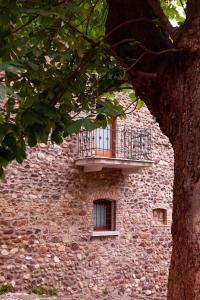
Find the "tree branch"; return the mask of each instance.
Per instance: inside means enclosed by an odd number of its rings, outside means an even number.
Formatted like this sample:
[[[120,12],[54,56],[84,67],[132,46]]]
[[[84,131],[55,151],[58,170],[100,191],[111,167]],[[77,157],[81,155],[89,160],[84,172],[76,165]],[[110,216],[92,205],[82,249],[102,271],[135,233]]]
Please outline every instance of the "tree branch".
[[[154,21],[150,19],[143,17],[135,19],[133,19],[129,20],[118,25],[110,31],[104,36],[104,40],[108,39],[110,36],[120,29],[127,26],[132,24],[134,23],[145,22],[153,24],[156,23],[157,25],[158,21],[156,20]]]
[[[88,19],[86,27],[86,36],[88,34],[88,30],[90,21],[90,19],[94,11],[97,4],[98,4],[99,0],[96,0],[96,1],[92,7],[90,13],[88,17]]]
[[[128,114],[129,114],[136,110],[137,106],[135,103],[135,102],[133,102],[129,104],[124,110],[125,113]],[[134,109],[133,109],[130,111],[128,111],[131,106],[133,106],[134,104]],[[137,104],[137,99],[136,101]]]
[[[107,34],[109,38],[107,38],[107,43],[111,45],[110,51],[120,65],[124,68],[130,83],[132,83],[134,89],[137,96],[144,101],[153,115],[158,119],[162,120],[162,112],[166,110],[170,112],[173,108],[174,103],[170,103],[170,97],[163,101],[162,96],[162,91],[165,84],[162,79],[167,77],[165,74],[170,63],[175,62],[176,57],[169,58],[167,54],[179,51],[179,50],[173,48],[173,44],[171,39],[175,37],[175,33],[174,29],[169,22],[159,4],[159,0],[131,0],[107,0],[109,5],[108,15],[106,25]],[[116,51],[111,47],[127,39],[131,39],[140,42],[140,48],[132,51],[131,47],[125,47],[120,51]],[[138,20],[141,16],[154,22],[145,23],[145,22],[137,24],[134,20]],[[126,24],[129,23],[128,27],[124,27],[120,24]],[[121,27],[120,30],[116,29],[117,25]],[[142,60],[136,67],[135,65],[140,60]],[[130,59],[132,59],[133,64],[131,65]],[[196,0],[187,0],[191,2]],[[158,19],[157,24],[154,21]],[[111,33],[113,30],[114,34]],[[156,56],[155,58],[151,56]]]
[[[17,28],[13,31],[12,30],[11,34],[14,34],[26,27],[26,26],[30,24],[36,19],[40,16],[38,15],[35,16],[31,18],[24,24]]]
[[[85,66],[90,60],[92,56],[91,52],[86,52],[84,56],[82,58],[79,63],[76,67],[74,71],[70,73],[68,77],[67,76],[66,81],[74,81],[77,77],[78,75]],[[55,100],[55,104],[60,100],[66,91],[67,90],[66,88],[62,88],[59,93]]]
[[[187,18],[186,20],[189,24],[189,22],[193,22],[194,20],[195,19],[200,17],[200,9],[199,0],[187,0]]]
[[[157,77],[157,73],[152,73],[144,72],[136,70],[133,70],[133,66],[130,67],[127,63],[127,61],[119,57],[112,47],[105,47],[101,46],[102,50],[108,54],[116,58],[124,68],[127,73],[131,72],[132,76],[134,74],[135,79],[137,77],[141,80],[153,80],[155,81]],[[96,42],[83,33],[78,29],[68,22],[64,22],[70,29],[72,31],[79,34],[81,37],[93,46],[93,48],[99,46],[100,42]],[[85,55],[81,61],[74,71],[69,75],[68,80],[74,80],[81,70],[88,62],[91,58],[91,56],[86,54]],[[144,55],[148,55],[146,54],[157,56],[169,53],[170,52],[175,52],[179,51],[176,49],[172,49],[172,48],[157,52],[155,51],[150,50],[143,46],[138,42],[139,47],[143,49],[145,51]],[[129,20],[129,21],[119,25],[113,30],[111,31],[113,32],[119,28],[119,27],[124,26],[131,23],[134,20]],[[63,89],[60,94],[59,94],[57,99],[59,100],[64,94],[65,93],[65,89]],[[108,36],[109,35],[113,33],[109,32],[103,39],[105,42],[105,40]],[[143,21],[146,19],[150,22],[151,22],[149,19],[145,18],[141,18],[137,19]],[[125,42],[123,39],[122,43]],[[133,39],[130,40],[133,41]]]
[[[171,39],[175,39],[176,35],[176,29],[173,27],[164,13],[160,5],[158,0],[147,0],[148,4],[150,5],[154,12],[156,16],[160,19],[160,24],[161,22],[162,28],[173,38]]]
[[[72,31],[79,34],[80,35],[82,35],[80,36],[94,47],[95,47],[100,43],[98,42],[94,42],[93,40],[83,33],[78,29],[72,25],[68,22],[66,21],[65,23],[70,29]]]
[[[14,34],[26,27],[26,26],[30,24],[41,15],[38,14],[28,20],[26,23],[20,26],[10,33],[13,34]],[[64,0],[62,1],[57,3],[54,7],[57,7],[63,4],[70,2],[72,0]]]
[[[125,39],[115,44],[109,48],[103,48],[104,51],[113,56],[119,61],[120,59],[121,64],[124,65],[125,69],[129,71],[129,68],[133,70],[133,65],[128,67],[127,64],[124,64],[123,60],[118,56],[114,50],[117,46],[125,42],[135,41],[139,47],[143,49],[145,52],[142,57],[149,54],[149,55],[158,56],[166,54],[171,52],[176,52],[180,51],[180,50],[172,48],[161,51],[155,52],[157,51],[152,51],[133,39]],[[64,22],[72,31],[77,33],[80,34],[83,39],[90,43],[93,47],[97,47],[99,44],[99,42],[95,42],[90,38],[68,22]],[[136,20],[130,20],[121,24],[108,33],[103,39],[104,40],[115,31],[119,29],[119,28],[127,25],[130,24],[135,21],[142,21],[147,20],[150,22],[152,21],[146,18],[139,18]],[[135,71],[140,78],[147,79],[156,79],[157,75],[156,73],[151,73],[139,71]],[[74,71],[72,76],[74,77],[75,74],[78,74],[81,68],[80,69],[80,66]]]
[[[118,42],[111,46],[111,48],[116,48],[120,45],[124,43],[130,42],[134,42],[136,46],[137,46],[143,50],[146,52],[144,53],[154,56],[158,56],[172,52],[179,52],[182,50],[180,49],[171,48],[160,51],[154,51],[150,49],[149,49],[136,40],[131,38],[127,38],[127,39],[122,40]]]
[[[186,10],[183,4],[183,2],[184,1],[180,0],[181,5],[186,15]]]

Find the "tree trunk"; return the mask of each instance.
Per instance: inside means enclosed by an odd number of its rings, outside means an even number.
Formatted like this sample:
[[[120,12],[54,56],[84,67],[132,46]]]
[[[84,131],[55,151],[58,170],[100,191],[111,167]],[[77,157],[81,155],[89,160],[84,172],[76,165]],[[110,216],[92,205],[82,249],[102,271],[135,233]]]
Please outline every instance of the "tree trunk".
[[[172,230],[173,246],[168,285],[168,300],[200,300],[200,118],[200,59],[199,55],[189,54],[185,58],[180,56],[176,64],[170,64],[163,72],[160,77],[161,87],[160,103],[165,104],[160,106],[159,117],[156,115],[162,130],[169,138],[173,146],[175,163],[173,195],[173,217]],[[148,105],[153,114],[152,102]]]
[[[166,46],[170,53],[169,41],[163,42],[165,36],[161,30],[155,33],[156,27],[148,26],[144,23],[137,23],[140,17],[150,19],[153,13],[149,3],[154,1],[122,0],[107,0],[109,4],[109,10],[107,22],[107,32],[112,32],[119,24],[123,24],[118,31],[114,30],[114,34],[109,36],[108,42],[112,45],[131,38],[136,39],[148,49],[142,53],[147,59],[141,60],[132,68],[125,56],[133,53],[133,59],[137,53],[128,48],[128,52],[116,52],[116,57],[120,56],[118,62],[128,69],[128,75],[136,92],[145,102],[150,111],[156,118],[164,134],[168,136],[173,146],[175,159],[173,211],[173,222],[172,227],[173,247],[168,286],[168,300],[200,300],[200,118],[200,66],[199,45],[200,35],[198,18],[192,18],[193,14],[200,10],[198,0],[188,0],[188,19],[179,32],[175,45],[177,49],[181,49],[180,53],[164,56],[151,55],[149,51],[164,51]],[[156,37],[158,44],[157,50],[151,37]],[[156,80],[153,79],[152,73],[156,74]],[[196,10],[192,10],[195,4]]]
[[[200,114],[200,75],[199,71],[200,63],[200,59],[196,58],[187,63],[187,68],[181,71],[170,78],[168,88],[168,97],[171,91],[171,100],[174,104],[174,114],[173,118],[176,122],[172,122],[173,130],[167,134],[171,139],[173,145],[175,158],[174,191],[173,208],[173,222],[172,227],[173,247],[168,287],[168,300],[200,300],[200,122],[199,118]]]

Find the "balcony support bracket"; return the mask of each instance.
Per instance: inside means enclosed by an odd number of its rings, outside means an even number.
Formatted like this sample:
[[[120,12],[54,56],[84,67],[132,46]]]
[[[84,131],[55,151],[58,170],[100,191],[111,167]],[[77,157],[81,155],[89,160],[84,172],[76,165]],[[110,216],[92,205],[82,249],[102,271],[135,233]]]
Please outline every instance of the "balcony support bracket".
[[[102,171],[103,166],[101,165],[92,165],[88,164],[90,165],[85,165],[84,168],[84,172],[95,172]]]
[[[141,167],[132,167],[134,168],[129,168],[131,169],[127,168],[121,169],[122,174],[125,176],[126,176],[132,173],[141,173],[142,170]]]

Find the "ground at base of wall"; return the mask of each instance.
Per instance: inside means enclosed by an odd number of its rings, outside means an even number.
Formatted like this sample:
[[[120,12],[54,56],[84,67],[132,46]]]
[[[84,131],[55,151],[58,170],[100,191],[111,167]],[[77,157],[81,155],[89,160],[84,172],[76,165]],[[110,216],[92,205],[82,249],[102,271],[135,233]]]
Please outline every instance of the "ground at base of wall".
[[[81,300],[102,300],[102,298],[95,298],[95,299],[91,297],[89,298],[84,298],[80,297],[78,298],[67,296],[56,296],[58,297],[52,296],[53,297],[35,295],[33,294],[17,293],[11,293],[4,295],[0,296],[0,300]],[[124,296],[120,296],[112,298],[108,297],[105,297],[104,300],[138,300],[136,299],[131,299],[130,297]]]

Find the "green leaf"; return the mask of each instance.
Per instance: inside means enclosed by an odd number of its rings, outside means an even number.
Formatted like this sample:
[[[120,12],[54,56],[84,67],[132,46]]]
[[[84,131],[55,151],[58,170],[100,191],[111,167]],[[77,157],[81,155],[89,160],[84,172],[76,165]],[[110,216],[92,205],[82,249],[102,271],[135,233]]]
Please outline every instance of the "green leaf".
[[[16,138],[14,134],[12,133],[14,132],[10,133],[6,135],[5,136],[2,142],[3,147],[4,146],[8,146],[11,147],[15,145],[16,143]]]
[[[0,143],[2,142],[5,137],[6,136],[11,133],[13,132],[13,130],[12,125],[8,124],[0,124]]]
[[[40,115],[34,111],[30,110],[27,110],[22,114],[21,119],[22,124],[26,129],[26,127],[31,126],[36,123],[41,124],[43,124],[43,120],[41,119],[41,115]]]
[[[133,87],[132,84],[128,83],[124,83],[120,85],[120,91],[121,89],[123,93],[131,92],[129,91],[132,90]]]
[[[54,130],[51,135],[51,141],[56,143],[57,144],[61,144],[63,142],[63,138],[61,136],[61,132],[60,132],[56,130]]]
[[[137,100],[135,93],[133,92],[134,93],[129,93],[129,98],[130,98],[132,102],[136,102]]]
[[[26,157],[26,151],[25,153],[26,148],[25,143],[23,140],[16,146],[15,154],[16,158],[16,160],[18,163],[22,163]]]
[[[6,96],[14,95],[14,92],[12,88],[4,85],[0,85],[0,99],[5,99]]]
[[[12,161],[15,157],[13,152],[9,149],[3,148],[5,147],[0,147],[0,160],[2,165],[5,166],[6,166],[8,162]]]
[[[8,72],[14,75],[18,74],[20,72],[24,71],[24,68],[22,64],[15,62],[6,62],[8,63],[0,64],[0,71],[3,71]]]
[[[144,102],[140,99],[138,99],[137,102],[137,108],[140,109],[143,107],[144,107]]]
[[[30,61],[27,61],[26,64],[34,71],[38,71],[39,70],[39,66],[36,64]]]
[[[97,114],[96,119],[96,123],[98,128],[99,127],[106,128],[108,123],[105,115],[103,114]]]
[[[78,133],[80,130],[83,124],[83,120],[81,119],[77,119],[79,120],[72,121],[66,125],[68,126],[65,127],[65,132],[66,130],[68,134]]]
[[[96,128],[96,124],[95,124],[94,120],[92,120],[85,118],[84,120],[83,118],[82,125],[86,130],[90,131],[95,129]]]
[[[4,171],[3,167],[0,166],[0,178],[2,179],[4,176]]]
[[[102,96],[108,99],[113,99],[115,95],[114,96],[114,92],[107,92],[102,95]]]
[[[37,138],[35,133],[33,132],[29,132],[28,137],[28,144],[30,147],[34,147],[37,143]]]

